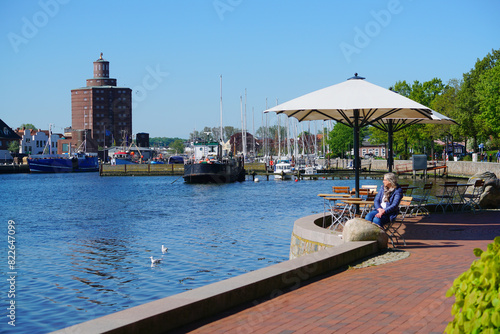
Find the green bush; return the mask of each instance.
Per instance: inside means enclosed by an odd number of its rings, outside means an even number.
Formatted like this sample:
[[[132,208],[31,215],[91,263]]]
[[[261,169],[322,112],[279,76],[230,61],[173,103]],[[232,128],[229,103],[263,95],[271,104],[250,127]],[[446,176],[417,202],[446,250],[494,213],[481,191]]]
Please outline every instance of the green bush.
[[[454,280],[452,287],[447,291],[446,296],[450,297],[455,294],[455,303],[453,304],[451,312],[454,318],[446,327],[445,332],[450,334],[461,333],[499,333],[500,327],[500,294],[499,290],[500,282],[500,236],[497,236],[492,243],[487,246],[487,250],[483,252],[481,249],[474,249],[474,255],[480,258],[475,260],[469,269]]]
[[[466,155],[463,157],[463,161],[472,161],[472,157],[470,155]]]

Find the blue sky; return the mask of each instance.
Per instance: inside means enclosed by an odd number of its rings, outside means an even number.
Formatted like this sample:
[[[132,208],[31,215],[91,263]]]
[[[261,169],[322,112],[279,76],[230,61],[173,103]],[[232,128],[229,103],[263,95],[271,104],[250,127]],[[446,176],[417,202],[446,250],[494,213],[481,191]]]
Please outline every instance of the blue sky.
[[[370,82],[387,88],[400,80],[423,82],[438,77],[446,83],[450,79],[459,78],[473,67],[477,59],[500,47],[500,0],[468,1],[387,0],[379,1],[212,0],[202,1],[99,1],[55,0],[25,1],[5,0],[0,2],[0,55],[1,73],[0,90],[2,94],[0,118],[13,128],[27,122],[45,130],[53,123],[57,132],[71,124],[71,89],[86,86],[86,79],[93,77],[92,62],[97,60],[101,51],[110,63],[110,77],[118,79],[118,86],[133,88],[133,132],[149,132],[151,137],[165,136],[187,138],[194,129],[219,126],[220,75],[222,75],[224,124],[241,128],[240,97],[247,93],[247,127],[251,132],[253,121],[256,129],[260,126],[267,99],[269,107],[321,88],[342,82],[357,72]]]

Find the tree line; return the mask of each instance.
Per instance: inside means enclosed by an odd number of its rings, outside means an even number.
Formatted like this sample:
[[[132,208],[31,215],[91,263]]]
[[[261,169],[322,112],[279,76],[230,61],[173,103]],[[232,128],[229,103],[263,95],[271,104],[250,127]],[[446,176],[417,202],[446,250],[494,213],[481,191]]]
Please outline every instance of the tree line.
[[[435,140],[439,139],[445,142],[464,142],[467,149],[476,153],[481,142],[486,149],[495,149],[500,147],[500,50],[493,50],[482,59],[477,60],[474,67],[459,79],[452,79],[446,84],[437,78],[424,82],[415,81],[411,84],[405,81],[397,81],[390,89],[457,121],[458,125],[447,125],[429,124],[413,125],[402,130],[394,133],[394,152],[401,154],[404,158],[408,158],[410,149],[415,153],[433,154],[438,149],[435,145]],[[329,135],[329,147],[334,156],[341,156],[342,149],[345,153],[346,143],[352,143],[353,139],[352,130],[345,125],[337,123]],[[368,136],[371,144],[385,144],[387,140],[387,133],[374,127],[369,127],[362,131],[361,137]]]

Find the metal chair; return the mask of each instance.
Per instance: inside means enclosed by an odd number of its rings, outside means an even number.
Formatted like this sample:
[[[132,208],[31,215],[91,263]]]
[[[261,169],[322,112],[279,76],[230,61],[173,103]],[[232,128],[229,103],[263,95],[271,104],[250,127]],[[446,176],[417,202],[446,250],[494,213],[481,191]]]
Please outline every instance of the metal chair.
[[[399,213],[396,218],[392,220],[387,224],[383,228],[387,234],[392,244],[393,248],[395,247],[395,243],[399,246],[399,239],[403,240],[405,246],[406,246],[406,242],[403,236],[399,231],[399,229],[403,224],[405,218],[411,211],[412,199],[414,198],[407,196],[403,196],[400,202],[399,209]]]
[[[433,184],[431,181],[430,183],[426,183],[423,188],[423,192],[422,197],[413,197],[413,201],[415,204],[412,208],[411,215],[416,216],[420,214],[423,215],[424,213],[426,214],[430,214],[429,210],[426,208]]]
[[[443,213],[445,213],[448,206],[451,206],[452,210],[454,211],[453,201],[455,196],[455,194],[457,187],[457,183],[458,182],[455,181],[451,182],[445,182],[443,186],[443,191],[441,194],[437,195],[436,194],[436,198],[439,198],[440,200],[435,209],[436,212],[440,206],[443,210]]]
[[[345,204],[341,203],[341,198],[328,198],[329,206],[329,211],[331,218],[332,223],[329,227],[330,230],[336,231],[339,226],[343,228],[345,223],[350,219],[350,206]]]
[[[474,213],[475,214],[476,207],[480,210],[482,209],[480,205],[479,204],[480,197],[484,190],[484,180],[480,179],[479,179],[475,181],[472,192],[471,194],[466,193],[463,195],[463,199],[465,202],[462,208],[462,212],[466,210],[466,208],[470,208]]]
[[[364,218],[369,212],[373,210],[374,206],[373,204],[369,205],[368,204],[363,206],[359,208],[361,209],[360,216],[362,218]],[[365,200],[368,201],[374,201],[375,197],[376,197],[376,193],[371,192],[366,196]]]

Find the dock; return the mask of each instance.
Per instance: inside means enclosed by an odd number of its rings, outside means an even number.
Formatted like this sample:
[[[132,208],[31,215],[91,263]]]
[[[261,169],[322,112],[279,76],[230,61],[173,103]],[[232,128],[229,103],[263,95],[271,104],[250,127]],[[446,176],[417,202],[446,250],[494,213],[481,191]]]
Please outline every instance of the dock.
[[[438,173],[440,176],[444,176],[448,174],[448,167],[445,162],[441,161],[428,161],[427,164],[427,168],[423,170],[424,174],[434,171],[436,177]],[[402,164],[399,164],[395,166],[395,170],[398,175],[406,173],[415,173],[415,170],[413,170],[413,163],[406,163]]]
[[[178,176],[183,175],[184,171],[184,164],[129,164],[119,165],[101,164],[99,170],[99,175],[102,176]]]
[[[184,172],[184,164],[139,164],[117,165],[101,164],[99,171],[100,176],[181,176]],[[301,180],[308,179],[349,179],[354,178],[354,171],[351,169],[329,169],[313,174],[306,174],[295,171],[292,174],[293,178]],[[267,170],[264,163],[245,163],[246,179],[254,181],[256,177],[269,180],[270,176],[274,176],[273,172]],[[360,179],[382,179],[384,171],[376,171],[362,170],[360,174]]]

